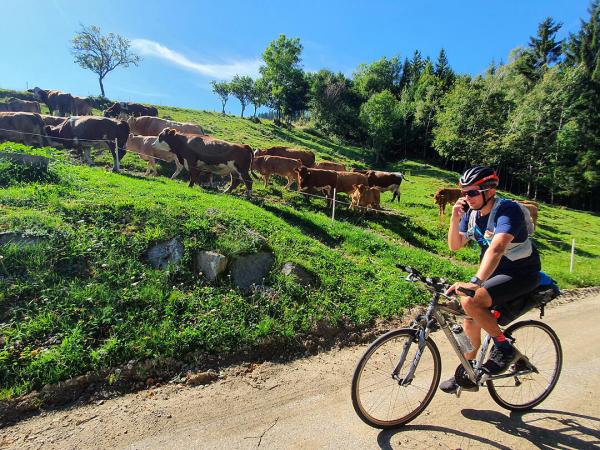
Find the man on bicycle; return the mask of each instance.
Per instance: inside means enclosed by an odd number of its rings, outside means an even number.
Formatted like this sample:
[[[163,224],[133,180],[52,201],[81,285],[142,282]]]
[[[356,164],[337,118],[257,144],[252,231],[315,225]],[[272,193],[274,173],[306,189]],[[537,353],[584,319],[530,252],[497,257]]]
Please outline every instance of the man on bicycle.
[[[524,213],[515,201],[501,200],[495,197],[499,179],[493,168],[477,166],[468,170],[460,177],[459,184],[462,190],[462,195],[453,207],[448,236],[448,245],[453,252],[465,246],[471,240],[477,241],[481,249],[479,270],[469,282],[457,282],[448,289],[447,294],[454,292],[461,296],[461,303],[465,311],[471,318],[464,320],[464,330],[473,345],[473,351],[464,354],[467,359],[474,359],[481,342],[481,331],[482,327],[493,339],[494,343],[489,359],[482,365],[487,374],[494,375],[504,372],[518,359],[520,354],[502,332],[490,310],[537,288],[541,266],[539,255],[528,236],[528,229]],[[440,384],[441,391],[455,393],[458,387],[454,377]],[[471,297],[458,290],[459,286],[472,290],[476,293]],[[487,224],[491,215],[493,223]]]

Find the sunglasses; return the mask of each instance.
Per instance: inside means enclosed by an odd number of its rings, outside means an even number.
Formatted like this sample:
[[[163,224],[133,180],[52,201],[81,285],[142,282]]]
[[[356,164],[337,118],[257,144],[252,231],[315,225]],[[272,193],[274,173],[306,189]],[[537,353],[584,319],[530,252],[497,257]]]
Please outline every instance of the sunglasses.
[[[475,197],[486,191],[490,190],[488,189],[483,189],[481,190],[475,190],[461,191],[461,194],[464,198],[464,196],[469,197]]]

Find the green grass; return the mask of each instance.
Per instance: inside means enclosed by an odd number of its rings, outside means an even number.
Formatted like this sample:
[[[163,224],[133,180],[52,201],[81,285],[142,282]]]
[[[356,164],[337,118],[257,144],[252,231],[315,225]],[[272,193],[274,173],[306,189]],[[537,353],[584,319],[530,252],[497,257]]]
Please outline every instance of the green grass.
[[[16,231],[41,238],[39,243],[23,247],[0,245],[0,398],[7,398],[89,371],[105,369],[131,360],[165,356],[178,357],[194,351],[226,352],[254,346],[270,339],[292,342],[324,318],[331,323],[351,322],[364,327],[378,319],[399,316],[407,306],[426,300],[426,294],[404,280],[394,264],[410,264],[429,274],[464,280],[476,270],[478,250],[470,247],[453,254],[446,246],[447,217],[440,223],[432,196],[438,187],[452,184],[458,174],[407,161],[392,168],[411,173],[402,187],[402,203],[390,205],[391,193],[382,194],[383,205],[396,213],[391,216],[357,216],[340,207],[333,222],[323,200],[313,199],[308,205],[296,192],[284,191],[279,183],[263,189],[262,182],[255,184],[256,197],[250,202],[243,197],[243,190],[231,196],[187,187],[185,181],[140,177],[146,163],[130,153],[123,160],[124,175],[106,171],[112,165],[109,152],[96,159],[97,167],[91,168],[74,164],[62,153],[51,148],[36,149],[9,143],[0,145],[0,150],[48,155],[53,161],[44,175],[0,160],[0,231]],[[600,217],[583,212],[541,205],[537,238],[544,269],[564,287],[600,285]],[[215,113],[160,107],[160,115],[201,124],[214,136],[259,147],[286,143],[316,151],[320,159],[341,160],[353,165],[365,165],[368,151],[317,138],[305,130],[282,130],[266,120],[259,125],[247,120]],[[265,247],[275,254],[276,266],[266,283],[273,289],[264,293],[245,294],[234,288],[227,278],[208,285],[193,274],[192,257],[197,250],[215,250],[232,257]],[[145,255],[152,244],[179,236],[185,247],[183,263],[163,271],[150,268]],[[281,275],[278,269],[287,261],[295,261],[319,276],[319,288],[305,289]],[[570,239],[575,238],[578,246],[574,273],[569,273]],[[174,168],[163,165],[160,173],[170,175]]]

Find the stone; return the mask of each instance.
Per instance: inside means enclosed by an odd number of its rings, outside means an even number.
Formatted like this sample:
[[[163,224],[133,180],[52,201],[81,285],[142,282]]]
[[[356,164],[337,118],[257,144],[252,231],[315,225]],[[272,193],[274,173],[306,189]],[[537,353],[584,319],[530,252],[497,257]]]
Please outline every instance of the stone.
[[[148,258],[152,266],[159,269],[165,269],[170,264],[178,264],[183,257],[183,246],[177,237],[168,241],[162,242],[156,244],[148,250]]]
[[[218,379],[218,374],[213,370],[207,370],[209,371],[192,374],[188,374],[186,378],[186,384],[192,386],[205,385],[215,381]]]
[[[24,246],[37,244],[46,241],[47,239],[46,237],[27,235],[21,233],[15,232],[2,232],[0,235],[0,244],[6,244],[11,243],[15,244],[19,246]]]
[[[317,286],[317,280],[315,276],[310,272],[305,269],[301,266],[291,262],[288,262],[283,265],[281,272],[285,275],[295,277],[299,284],[306,287],[311,286]]]
[[[226,256],[212,251],[200,251],[196,256],[196,265],[197,269],[204,277],[210,281],[214,281],[218,276],[226,270],[228,259]]]
[[[272,268],[275,262],[274,256],[268,252],[259,252],[254,254],[238,257],[234,259],[231,268],[231,275],[233,283],[241,289],[245,290],[249,289],[252,285],[262,285],[266,277]]]

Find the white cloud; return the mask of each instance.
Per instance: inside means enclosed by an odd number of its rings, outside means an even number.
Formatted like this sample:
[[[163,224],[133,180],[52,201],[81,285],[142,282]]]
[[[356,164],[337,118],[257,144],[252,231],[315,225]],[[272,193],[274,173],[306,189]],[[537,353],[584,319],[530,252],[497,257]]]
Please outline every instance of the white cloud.
[[[236,75],[248,75],[254,77],[258,77],[259,73],[259,68],[262,63],[261,59],[232,61],[222,64],[203,64],[192,61],[184,55],[158,43],[150,40],[142,39],[135,39],[131,41],[133,49],[143,56],[147,56],[159,58],[186,69],[200,73],[202,75],[219,79],[229,79]]]

